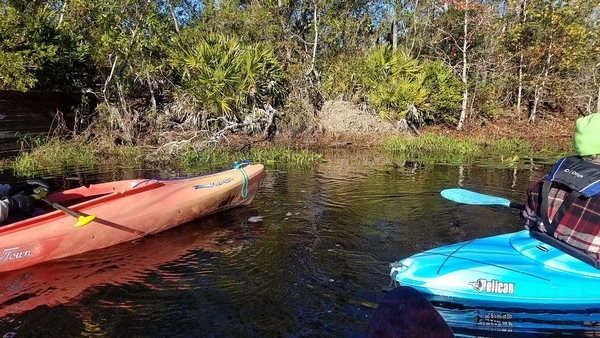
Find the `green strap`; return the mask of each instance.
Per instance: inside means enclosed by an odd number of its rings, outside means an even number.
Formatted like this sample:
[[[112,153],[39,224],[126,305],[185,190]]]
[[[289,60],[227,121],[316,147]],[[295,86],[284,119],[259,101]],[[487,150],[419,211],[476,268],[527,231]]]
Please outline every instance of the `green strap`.
[[[236,162],[233,168],[241,172],[243,176],[243,179],[241,191],[241,197],[245,199],[248,195],[248,183],[249,179],[247,174],[243,168],[243,165],[248,163],[243,163],[239,164]]]

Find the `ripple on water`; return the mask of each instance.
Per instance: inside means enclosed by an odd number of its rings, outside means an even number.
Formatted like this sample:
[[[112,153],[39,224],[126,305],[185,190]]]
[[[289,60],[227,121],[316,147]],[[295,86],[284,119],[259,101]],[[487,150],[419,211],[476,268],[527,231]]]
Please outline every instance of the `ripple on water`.
[[[521,229],[517,213],[509,209],[462,205],[445,200],[438,194],[441,189],[459,187],[518,200],[529,183],[541,175],[543,168],[524,159],[526,166],[504,167],[487,163],[468,165],[402,160],[368,150],[362,153],[337,151],[325,154],[327,162],[318,165],[314,171],[266,171],[257,196],[251,206],[227,211],[142,240],[0,276],[0,332],[12,332],[19,336],[50,336],[73,337],[89,336],[188,337],[320,337],[363,336],[376,304],[384,297],[380,287],[389,285],[389,262],[432,247]],[[113,171],[72,173],[77,180],[65,184],[147,176],[133,170],[115,167]],[[167,175],[177,176],[177,172],[158,171],[146,173],[152,177]],[[262,221],[254,223],[247,220],[262,215]]]

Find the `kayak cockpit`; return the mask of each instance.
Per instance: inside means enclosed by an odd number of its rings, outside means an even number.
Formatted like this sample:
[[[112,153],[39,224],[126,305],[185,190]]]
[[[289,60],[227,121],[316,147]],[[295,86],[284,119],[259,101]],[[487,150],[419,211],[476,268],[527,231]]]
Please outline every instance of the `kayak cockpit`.
[[[515,251],[520,253],[524,256],[546,267],[566,272],[576,273],[596,278],[600,277],[600,271],[596,266],[596,261],[591,257],[585,254],[584,252],[546,234],[536,231],[528,231],[524,230],[513,235],[510,239],[510,244]]]
[[[155,188],[160,185],[160,181],[156,180],[144,180],[139,179],[135,180],[129,180],[96,184],[93,184],[88,187],[84,186],[49,195],[47,197],[50,201],[62,204],[66,206],[79,204],[88,201],[97,199],[105,196],[114,194],[129,195]]]
[[[46,198],[51,202],[57,203],[62,206],[84,213],[87,208],[129,195],[135,194],[160,187],[166,183],[157,180],[137,179],[135,180],[130,180],[93,184],[88,187],[84,186],[47,195]],[[15,222],[0,226],[0,233],[8,232],[35,224],[42,221],[58,217],[66,217],[63,212],[55,209],[51,206],[40,202],[40,205],[36,209],[34,216]]]

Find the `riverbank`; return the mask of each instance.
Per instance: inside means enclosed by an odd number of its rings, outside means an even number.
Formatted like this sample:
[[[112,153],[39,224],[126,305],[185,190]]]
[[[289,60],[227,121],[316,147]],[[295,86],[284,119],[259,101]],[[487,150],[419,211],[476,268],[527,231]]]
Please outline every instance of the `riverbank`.
[[[538,118],[535,124],[528,124],[526,116],[521,117],[510,115],[500,117],[492,122],[482,119],[478,119],[470,120],[466,122],[462,131],[459,131],[452,127],[442,126],[428,127],[423,129],[424,132],[430,132],[458,138],[471,137],[479,138],[506,139],[513,140],[518,139],[526,141],[532,146],[533,150],[539,151],[548,150],[546,151],[568,152],[572,151],[572,135],[576,119],[580,117],[575,114],[569,114],[565,117],[558,117],[549,114]]]
[[[304,120],[300,122],[301,114],[279,121],[277,131],[271,139],[264,133],[247,134],[240,132],[226,135],[213,147],[202,146],[202,140],[174,140],[167,144],[160,145],[142,142],[135,145],[117,145],[109,138],[102,138],[103,133],[97,133],[93,143],[86,133],[70,138],[51,138],[22,151],[15,159],[5,159],[3,165],[11,167],[21,176],[39,176],[40,172],[51,171],[66,165],[89,166],[116,161],[129,167],[137,167],[151,162],[155,165],[167,165],[186,168],[212,167],[246,158],[263,163],[281,166],[305,167],[322,160],[322,150],[334,148],[360,148],[385,149],[397,154],[419,158],[425,156],[461,158],[465,161],[477,157],[495,154],[501,159],[509,157],[514,162],[518,158],[541,152],[552,154],[572,152],[572,129],[577,116],[558,117],[553,115],[541,115],[535,125],[528,124],[526,119],[508,115],[500,117],[491,122],[478,118],[471,118],[466,122],[462,131],[457,131],[454,126],[441,126],[414,128],[402,131],[394,124],[344,101],[334,101],[324,103],[323,109],[313,114],[304,114]]]
[[[568,152],[572,149],[572,134],[575,121],[579,116],[574,113],[561,113],[561,116],[546,113],[539,116],[535,124],[529,124],[525,115],[519,116],[515,114],[507,113],[493,120],[489,120],[484,118],[472,117],[466,121],[461,131],[456,130],[454,125],[425,126],[416,130],[412,129],[405,131],[398,130],[397,126],[388,121],[384,121],[370,113],[362,110],[347,102],[341,101],[331,101],[325,103],[322,110],[315,114],[314,126],[305,129],[319,132],[307,133],[301,137],[289,131],[289,127],[285,126],[279,136],[275,138],[274,143],[279,144],[312,147],[316,148],[341,147],[369,147],[379,145],[384,141],[394,136],[412,138],[423,134],[432,133],[458,139],[506,140],[523,140],[530,144],[534,151],[545,151]]]

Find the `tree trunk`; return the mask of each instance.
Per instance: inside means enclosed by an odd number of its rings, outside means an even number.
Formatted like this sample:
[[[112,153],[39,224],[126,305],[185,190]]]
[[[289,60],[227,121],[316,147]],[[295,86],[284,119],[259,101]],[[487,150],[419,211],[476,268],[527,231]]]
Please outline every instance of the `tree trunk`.
[[[460,117],[456,129],[461,131],[466,117],[466,113],[468,100],[468,92],[467,69],[467,51],[468,45],[467,41],[468,27],[468,0],[465,0],[464,16],[463,31],[464,36],[462,49],[463,55],[462,80],[464,87],[462,104]]]
[[[597,104],[596,113],[600,113],[600,86],[598,86]]]
[[[153,82],[148,71],[146,71],[146,76],[151,98],[150,97],[151,103],[151,111],[155,112],[157,109],[157,103],[155,94],[153,86]]]
[[[64,18],[64,12],[66,11],[67,5],[67,0],[65,0],[62,5],[60,10],[60,14],[58,24],[58,26],[61,26],[62,23]]]
[[[167,2],[168,7],[169,7],[174,24],[176,33],[180,33],[179,25],[173,6],[169,3],[171,2]]]
[[[523,81],[523,71],[524,65],[523,46],[519,44],[519,50],[520,48],[519,54],[520,54],[518,70],[518,85],[517,108],[517,113],[520,119],[522,109],[521,108],[522,103]],[[525,24],[527,17],[526,6],[527,8],[527,0],[523,0],[521,3],[521,12],[519,13],[520,19],[520,24],[523,25]]]
[[[418,33],[412,33],[413,36],[412,39],[409,51],[409,55],[413,55],[413,49],[414,49],[417,38]],[[417,27],[417,15],[413,15],[412,18],[412,23],[413,27]],[[414,5],[414,10],[416,11],[418,10],[419,2],[418,0],[415,0]],[[420,50],[417,54],[417,55],[420,54]]]
[[[390,32],[391,36],[392,50],[395,51],[397,50],[398,42],[398,23],[397,19],[398,15],[397,5],[397,1],[393,1],[392,3],[391,10],[391,30]]]
[[[538,86],[537,85],[534,91],[534,99],[533,106],[528,119],[528,123],[530,124],[534,124],[537,112],[537,106],[539,101],[539,97],[540,87]]]
[[[548,56],[544,67],[543,72],[538,78],[542,77],[541,78],[541,83],[537,82],[536,87],[534,93],[534,100],[533,107],[528,120],[528,124],[534,124],[535,122],[537,111],[537,107],[539,103],[542,92],[544,88],[549,75],[549,73],[551,66],[551,60],[552,56],[553,56],[551,52],[552,48],[552,37],[550,37],[550,43],[548,47]]]
[[[397,48],[398,40],[397,25],[396,16],[394,12],[394,17],[392,21],[391,29],[392,39],[392,49],[394,52]]]
[[[318,28],[317,5],[315,0],[314,3],[314,12],[313,16],[314,28],[314,40],[312,56],[311,64],[311,68],[314,72],[316,61],[316,55],[318,43]]]
[[[596,106],[596,113],[600,113],[600,84],[596,79],[596,75],[594,75],[594,81],[593,81],[598,87],[597,95],[596,100],[597,105]],[[600,69],[600,63],[597,63],[595,66],[594,73],[597,74],[596,69]],[[590,106],[590,112],[591,110],[591,104]]]
[[[314,39],[312,55],[310,69],[307,73],[307,74],[314,73],[315,77],[318,78],[318,73],[315,66],[316,62],[316,56],[318,41],[318,37],[317,6],[316,1],[313,1],[314,7],[313,17],[314,27]]]
[[[521,117],[521,106],[522,102],[523,82],[523,60],[524,58],[522,52],[521,52],[518,69],[518,84],[517,105],[517,116],[519,116],[519,120]]]

